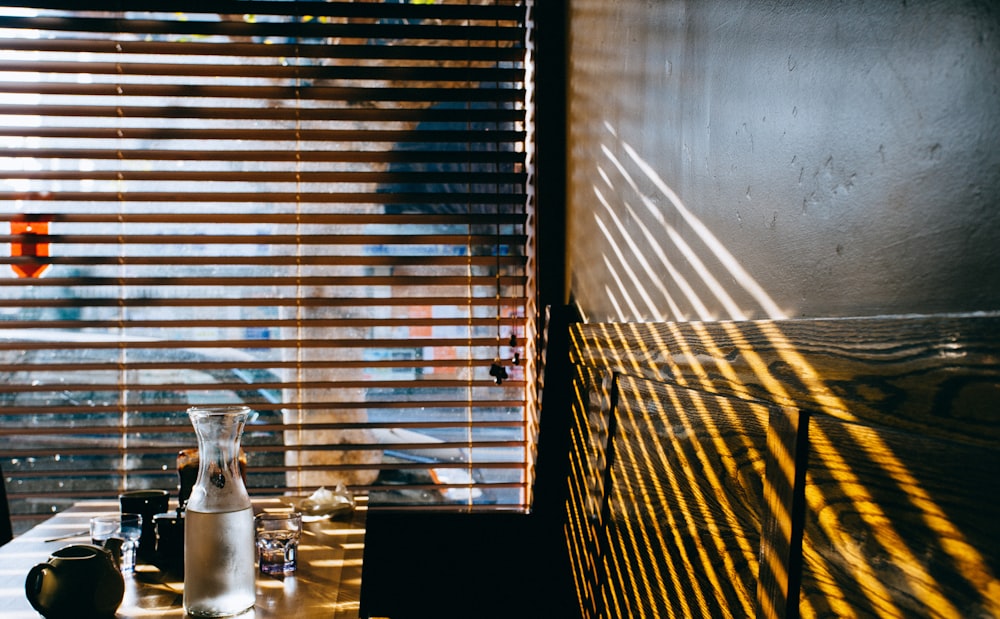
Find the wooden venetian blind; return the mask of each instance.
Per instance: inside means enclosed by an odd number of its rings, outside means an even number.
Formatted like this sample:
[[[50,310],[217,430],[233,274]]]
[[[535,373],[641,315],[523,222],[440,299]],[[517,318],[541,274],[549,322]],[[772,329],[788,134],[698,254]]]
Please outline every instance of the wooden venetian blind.
[[[525,306],[534,285],[526,266],[532,234],[527,213],[525,67],[526,8],[519,1],[341,2],[226,0],[179,2],[94,2],[83,12],[70,2],[25,1],[0,7],[0,248],[0,362],[0,458],[17,528],[83,497],[112,496],[124,489],[177,486],[176,453],[196,443],[185,409],[192,404],[246,404],[257,412],[244,437],[251,493],[308,492],[342,483],[381,504],[479,507],[524,507],[531,445],[524,367],[511,362],[531,354]]]

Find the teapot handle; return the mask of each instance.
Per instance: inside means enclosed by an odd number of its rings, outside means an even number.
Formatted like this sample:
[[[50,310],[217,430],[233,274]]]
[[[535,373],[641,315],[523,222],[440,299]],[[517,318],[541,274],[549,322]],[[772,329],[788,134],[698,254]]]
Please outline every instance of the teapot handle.
[[[54,569],[52,565],[48,563],[41,563],[33,566],[28,573],[25,582],[25,592],[28,599],[33,608],[43,614],[45,613],[45,609],[38,598],[41,589],[45,571]]]

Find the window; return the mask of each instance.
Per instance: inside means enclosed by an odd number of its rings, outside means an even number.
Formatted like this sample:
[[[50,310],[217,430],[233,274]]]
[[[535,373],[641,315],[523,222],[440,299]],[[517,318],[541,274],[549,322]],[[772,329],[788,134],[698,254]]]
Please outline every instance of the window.
[[[124,489],[177,486],[176,453],[196,441],[184,410],[191,404],[246,403],[257,412],[244,437],[251,493],[297,492],[344,483],[379,504],[485,509],[526,507],[533,450],[533,302],[529,106],[526,8],[522,1],[349,2],[206,0],[199,2],[144,3],[145,11],[120,11],[120,2],[93,3],[88,11],[65,10],[55,1],[0,8],[0,231],[6,272],[0,277],[0,457],[17,530],[81,497],[112,496]]]

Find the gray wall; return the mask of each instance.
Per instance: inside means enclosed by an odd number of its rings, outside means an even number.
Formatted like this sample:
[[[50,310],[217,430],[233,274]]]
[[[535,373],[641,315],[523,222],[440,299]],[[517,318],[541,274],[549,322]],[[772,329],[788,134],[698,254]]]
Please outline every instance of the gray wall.
[[[1000,1],[776,0],[569,0],[568,293],[589,321],[739,319],[956,312],[1000,309]]]

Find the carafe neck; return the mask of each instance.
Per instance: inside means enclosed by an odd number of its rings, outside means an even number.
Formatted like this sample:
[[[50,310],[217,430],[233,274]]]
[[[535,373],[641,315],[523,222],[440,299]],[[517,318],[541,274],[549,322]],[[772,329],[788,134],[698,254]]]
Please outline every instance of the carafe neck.
[[[199,462],[198,475],[186,506],[187,510],[210,512],[232,511],[247,507],[251,503],[239,467],[240,443],[244,426],[252,412],[248,407],[193,407],[187,410],[198,438]]]

